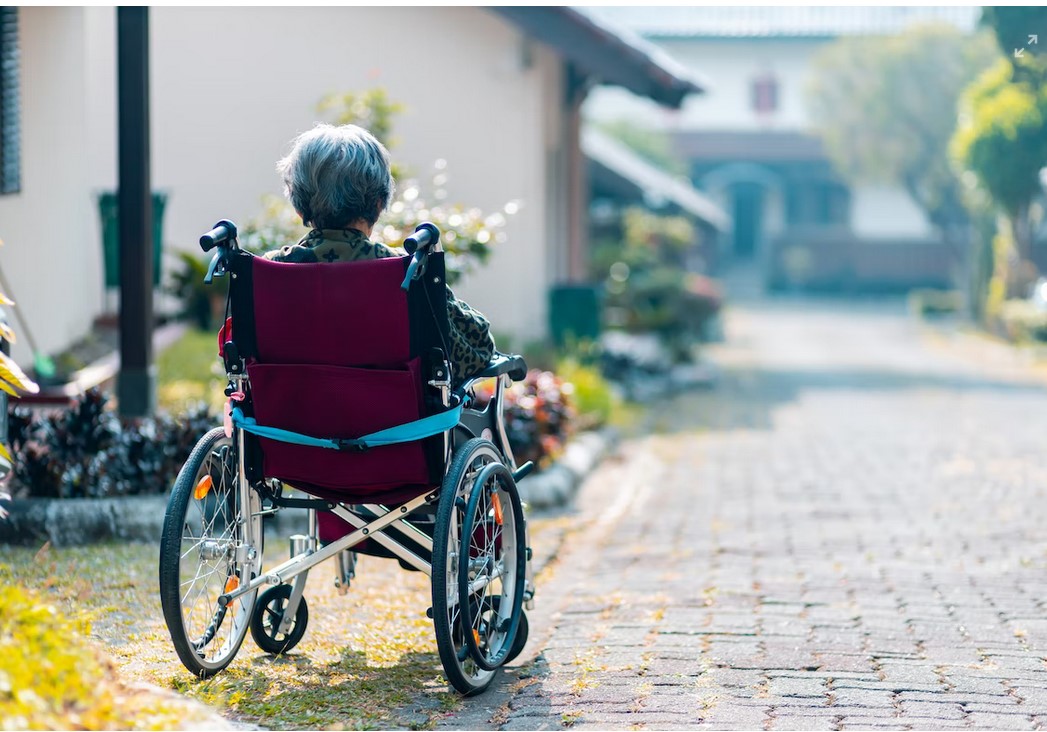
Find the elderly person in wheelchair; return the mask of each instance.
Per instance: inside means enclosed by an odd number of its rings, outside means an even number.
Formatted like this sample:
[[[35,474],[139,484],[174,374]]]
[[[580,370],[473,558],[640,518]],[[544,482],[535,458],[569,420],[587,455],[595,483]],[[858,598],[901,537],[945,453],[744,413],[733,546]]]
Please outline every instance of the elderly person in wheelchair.
[[[395,189],[387,150],[372,134],[357,126],[320,124],[296,138],[290,153],[277,164],[285,185],[285,193],[304,223],[313,228],[300,242],[266,254],[272,261],[301,263],[350,262],[399,256],[386,245],[369,241],[376,222],[391,200]],[[460,300],[447,287],[447,305],[451,351],[449,355],[455,384],[485,369],[495,353],[495,345],[488,322],[483,315]]]
[[[299,242],[258,258],[239,248],[235,223],[222,221],[200,239],[204,251],[216,250],[206,279],[229,275],[228,319],[218,338],[227,376],[227,422],[201,437],[179,474],[169,500],[160,547],[160,594],[164,617],[179,659],[196,676],[209,677],[231,664],[248,632],[266,653],[285,654],[301,641],[309,618],[303,591],[309,570],[329,557],[338,563],[336,584],[344,591],[354,575],[356,551],[390,558],[431,577],[431,617],[443,668],[454,689],[469,696],[489,687],[498,669],[521,653],[529,632],[525,612],[534,593],[527,526],[517,484],[532,466],[516,466],[501,413],[504,388],[527,373],[521,357],[496,354],[487,321],[447,290],[438,228],[426,222],[405,243],[406,257],[368,239],[393,190],[386,150],[359,127],[321,125],[296,139],[291,153],[279,164],[290,200],[312,231]],[[308,534],[290,536],[291,558],[264,570],[262,518],[286,509],[308,511]],[[494,396],[483,408],[471,404],[472,383],[479,378],[496,378]]]

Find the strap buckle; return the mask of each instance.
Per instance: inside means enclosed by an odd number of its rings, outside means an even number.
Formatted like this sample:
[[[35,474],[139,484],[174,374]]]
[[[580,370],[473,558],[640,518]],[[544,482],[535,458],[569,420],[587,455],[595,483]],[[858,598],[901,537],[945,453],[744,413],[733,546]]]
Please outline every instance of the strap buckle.
[[[337,439],[335,442],[339,451],[346,452],[366,452],[369,448],[368,444],[356,439]]]

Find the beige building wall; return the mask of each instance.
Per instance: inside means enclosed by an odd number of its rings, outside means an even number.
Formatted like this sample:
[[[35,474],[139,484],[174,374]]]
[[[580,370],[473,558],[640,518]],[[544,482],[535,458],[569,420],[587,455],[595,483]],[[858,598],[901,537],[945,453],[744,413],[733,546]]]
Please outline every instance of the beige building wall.
[[[706,93],[689,97],[679,111],[662,108],[646,100],[634,98],[618,88],[600,88],[593,93],[585,109],[587,118],[603,120],[625,117],[649,126],[674,131],[723,130],[752,132],[759,131],[804,131],[808,124],[804,97],[809,78],[810,62],[819,45],[801,41],[730,41],[713,39],[689,40],[658,39],[656,43],[676,60],[701,75]],[[766,118],[757,115],[751,108],[751,81],[770,70],[778,78],[779,107],[775,114]]]
[[[282,193],[274,162],[286,152],[293,137],[322,119],[315,106],[325,93],[383,87],[407,108],[396,122],[393,157],[426,180],[437,159],[447,160],[449,204],[460,203],[493,213],[512,200],[522,205],[504,228],[509,240],[498,246],[486,270],[456,287],[458,295],[489,315],[497,333],[511,334],[516,345],[545,333],[546,289],[559,273],[557,249],[566,241],[566,217],[549,188],[561,178],[555,168],[562,145],[562,63],[550,49],[528,42],[506,22],[479,8],[155,8],[150,10],[153,187],[170,195],[164,223],[166,249],[195,249],[199,234],[223,217],[242,224],[259,212],[262,195]],[[42,349],[53,351],[84,332],[103,307],[99,222],[94,195],[116,186],[116,12],[114,8],[21,9],[24,86],[23,195],[0,197],[0,234],[8,243],[0,262],[11,275],[31,324],[37,320]],[[38,257],[41,238],[51,247],[47,275]]]
[[[102,305],[102,284],[99,224],[90,195],[90,127],[86,123],[91,101],[85,65],[86,41],[84,11],[79,8],[20,7],[19,20],[22,49],[21,84],[21,150],[22,170],[21,193],[0,195],[0,237],[6,244],[0,251],[0,263],[18,307],[40,349],[44,351],[58,350],[85,333]],[[20,338],[12,350],[17,360],[26,364],[30,354],[25,331],[10,314]]]

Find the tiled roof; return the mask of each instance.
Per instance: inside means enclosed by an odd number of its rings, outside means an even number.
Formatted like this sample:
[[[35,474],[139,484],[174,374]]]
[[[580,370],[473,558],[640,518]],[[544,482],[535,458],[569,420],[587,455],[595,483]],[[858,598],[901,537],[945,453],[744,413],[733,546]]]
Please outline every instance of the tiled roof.
[[[836,6],[832,7],[742,6],[703,7],[699,6],[646,7],[582,7],[583,12],[615,23],[647,37],[789,38],[882,35],[898,33],[911,25],[936,21],[950,24],[966,32],[973,31],[980,17],[981,7]]]

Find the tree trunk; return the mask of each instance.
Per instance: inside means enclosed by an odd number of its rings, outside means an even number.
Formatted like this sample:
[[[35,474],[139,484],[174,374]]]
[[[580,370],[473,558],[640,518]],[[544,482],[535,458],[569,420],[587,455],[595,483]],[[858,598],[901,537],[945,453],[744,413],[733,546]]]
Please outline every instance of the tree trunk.
[[[1024,204],[1008,217],[1011,228],[1012,239],[1018,261],[1017,267],[1012,271],[1008,286],[1008,296],[1021,298],[1028,297],[1030,289],[1038,277],[1038,270],[1032,259],[1032,241],[1033,237],[1032,224],[1030,217],[1030,208],[1028,204]]]

